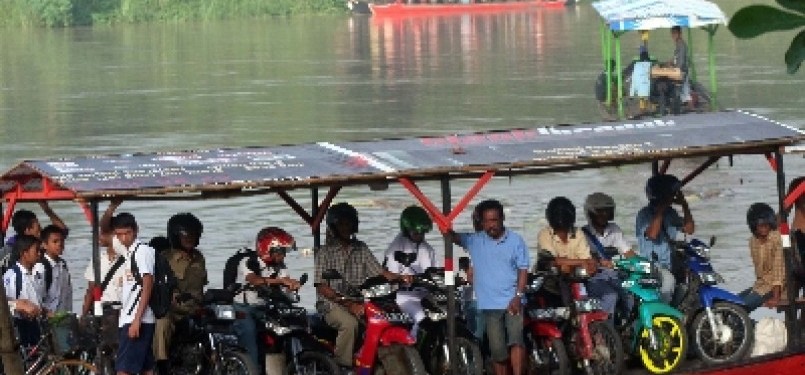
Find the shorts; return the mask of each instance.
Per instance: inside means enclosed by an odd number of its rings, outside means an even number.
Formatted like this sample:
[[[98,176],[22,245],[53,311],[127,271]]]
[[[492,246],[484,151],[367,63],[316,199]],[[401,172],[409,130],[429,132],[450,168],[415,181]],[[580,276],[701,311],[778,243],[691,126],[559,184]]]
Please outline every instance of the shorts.
[[[126,324],[118,329],[119,337],[119,346],[116,361],[116,371],[135,374],[147,371],[153,370],[155,364],[152,346],[155,327],[155,323],[142,323],[140,327],[140,334],[138,338],[133,339],[128,336],[128,331],[131,324]]]
[[[496,362],[502,362],[507,360],[509,356],[509,352],[508,348],[515,345],[524,346],[523,335],[523,317],[522,312],[517,315],[510,314],[504,309],[499,310],[483,310],[481,311],[485,319],[485,330],[489,344],[489,348],[492,358]]]

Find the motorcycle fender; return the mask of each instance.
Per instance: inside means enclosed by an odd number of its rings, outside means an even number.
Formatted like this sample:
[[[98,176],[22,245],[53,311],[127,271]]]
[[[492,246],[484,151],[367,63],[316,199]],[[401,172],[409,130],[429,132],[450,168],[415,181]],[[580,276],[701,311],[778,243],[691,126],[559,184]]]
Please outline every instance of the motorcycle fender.
[[[648,328],[652,326],[653,317],[658,315],[665,316],[670,316],[684,321],[685,314],[667,304],[660,302],[642,302],[639,307],[639,317],[641,325],[636,327],[636,334],[640,332],[644,327]]]
[[[736,295],[726,290],[708,285],[701,285],[698,291],[702,306],[709,309],[716,301],[725,301],[737,304],[744,307],[744,303],[742,299]]]
[[[533,334],[539,337],[548,337],[556,339],[562,339],[562,333],[556,324],[549,322],[537,322],[530,325],[532,334]]]
[[[396,326],[392,326],[384,330],[381,335],[379,341],[382,346],[388,346],[392,344],[414,345],[417,341],[413,338],[412,338],[409,332],[406,328]]]

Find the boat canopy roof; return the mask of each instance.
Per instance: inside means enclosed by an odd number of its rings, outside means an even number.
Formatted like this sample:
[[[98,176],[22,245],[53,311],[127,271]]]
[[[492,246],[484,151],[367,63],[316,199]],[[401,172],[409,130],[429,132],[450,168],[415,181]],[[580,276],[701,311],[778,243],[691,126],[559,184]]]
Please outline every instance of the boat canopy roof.
[[[591,4],[608,25],[612,31],[629,31],[662,29],[677,26],[691,28],[721,24],[726,25],[727,17],[715,3],[703,0],[602,0]]]
[[[452,135],[337,143],[323,142],[307,144],[95,156],[23,161],[0,176],[0,191],[6,201],[90,199],[143,196],[149,199],[238,195],[308,187],[385,183],[404,177],[415,180],[477,176],[487,171],[494,171],[496,175],[532,174],[646,162],[661,159],[773,152],[804,139],[803,131],[745,111],[724,111],[704,114],[691,114],[647,120],[538,127]]]

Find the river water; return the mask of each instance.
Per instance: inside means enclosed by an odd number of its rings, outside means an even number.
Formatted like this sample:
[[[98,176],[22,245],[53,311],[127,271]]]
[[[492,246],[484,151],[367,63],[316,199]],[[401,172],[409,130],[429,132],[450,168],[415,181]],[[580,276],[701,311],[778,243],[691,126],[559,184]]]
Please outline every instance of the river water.
[[[594,121],[601,120],[591,88],[601,66],[598,17],[588,4],[566,9],[543,9],[520,13],[404,19],[385,19],[340,15],[198,23],[131,25],[92,28],[5,30],[0,37],[0,170],[7,170],[22,159],[99,154],[383,138]],[[746,246],[745,209],[754,201],[776,202],[774,175],[761,157],[737,157],[732,168],[724,161],[686,187],[700,235],[720,237],[713,260],[727,280],[727,287],[736,291],[750,285],[753,273]],[[794,126],[805,127],[805,73],[786,75],[782,57],[794,33],[779,33],[748,41],[737,40],[723,27],[716,36],[720,104],[749,109]],[[249,198],[195,202],[126,202],[122,208],[138,216],[143,239],[164,233],[166,219],[175,212],[193,211],[205,224],[201,246],[209,261],[211,286],[220,287],[223,262],[239,247],[252,245],[255,233],[263,226],[280,225],[296,235],[301,248],[313,246],[308,227],[275,195]],[[586,195],[596,190],[611,193],[618,202],[616,219],[630,236],[634,233],[634,215],[645,202],[642,186],[650,171],[648,165],[493,180],[476,199],[498,198],[507,206],[507,225],[533,244],[549,198],[565,194],[580,207]],[[398,212],[415,201],[402,188],[394,186],[382,193],[359,187],[344,189],[337,199],[354,203],[361,212],[360,237],[380,254],[396,232]],[[52,204],[73,229],[66,252],[79,298],[83,293],[82,273],[89,257],[90,231],[81,210],[71,202]],[[651,33],[651,53],[663,60],[672,55],[671,39],[664,30]],[[706,75],[705,33],[696,31],[693,48],[701,78]],[[312,271],[312,258],[305,251],[288,256],[292,274]],[[789,179],[805,170],[803,158],[794,155],[785,160]],[[624,59],[637,54],[637,35],[624,36]],[[728,16],[751,1],[719,1]],[[673,162],[671,171],[681,175],[696,167],[696,162]],[[454,202],[469,187],[470,181],[456,181],[453,186]],[[438,201],[438,185],[423,183],[423,189]],[[304,206],[310,207],[309,191],[293,192]],[[470,229],[466,212],[456,221],[456,229]],[[312,305],[313,291],[308,285],[303,292],[304,306]],[[441,251],[441,238],[433,232],[427,237]]]

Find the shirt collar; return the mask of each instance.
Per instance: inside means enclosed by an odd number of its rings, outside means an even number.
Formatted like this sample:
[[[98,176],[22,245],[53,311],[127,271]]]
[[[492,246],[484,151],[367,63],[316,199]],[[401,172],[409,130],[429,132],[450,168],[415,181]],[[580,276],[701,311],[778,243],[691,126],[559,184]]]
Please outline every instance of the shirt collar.
[[[496,239],[491,237],[489,234],[484,231],[480,231],[485,238],[491,241],[493,241],[497,243],[501,243],[505,242],[508,237],[509,233],[508,229],[504,227],[503,232],[503,233],[500,237]]]

